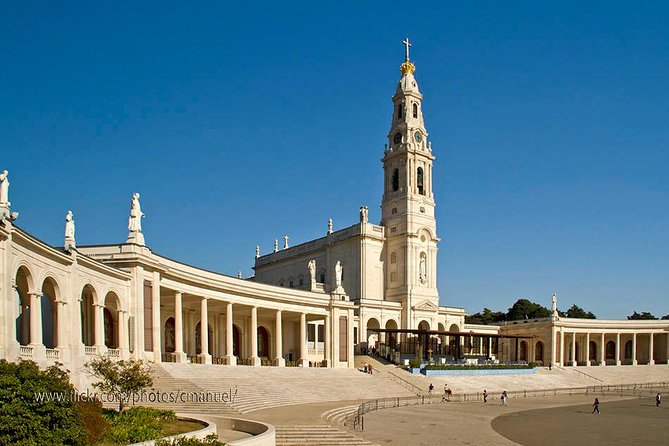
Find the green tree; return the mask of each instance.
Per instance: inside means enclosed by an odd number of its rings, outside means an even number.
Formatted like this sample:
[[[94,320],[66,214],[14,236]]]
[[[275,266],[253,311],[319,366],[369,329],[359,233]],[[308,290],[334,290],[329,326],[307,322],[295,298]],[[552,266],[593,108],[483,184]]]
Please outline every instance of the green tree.
[[[17,363],[11,363],[0,359],[0,444],[41,445],[86,445],[86,433],[79,410],[75,402],[75,388],[70,384],[68,373],[54,366],[42,372],[33,361],[21,361]]]
[[[93,384],[93,387],[108,395],[112,396],[119,402],[119,412],[123,411],[124,403],[128,401],[132,396],[152,386],[153,385],[152,370],[150,365],[139,360],[127,360],[113,361],[107,357],[99,357],[86,364],[86,367],[91,374],[101,380]]]
[[[465,322],[471,324],[475,324],[488,325],[497,322],[503,321],[505,318],[505,313],[501,312],[495,312],[485,307],[482,312],[479,312],[465,317]]]
[[[635,310],[632,315],[628,316],[627,317],[628,320],[657,320],[657,318],[649,312],[647,312],[637,313]]]
[[[506,320],[511,321],[513,320],[530,319],[550,317],[551,313],[549,309],[539,304],[532,302],[527,299],[518,299],[508,311],[506,315]]]
[[[575,304],[569,308],[565,314],[566,317],[571,318],[592,319],[596,319],[596,316],[591,312],[583,309]]]
[[[669,314],[668,314],[664,316],[663,315],[661,319],[664,320],[669,320]]]

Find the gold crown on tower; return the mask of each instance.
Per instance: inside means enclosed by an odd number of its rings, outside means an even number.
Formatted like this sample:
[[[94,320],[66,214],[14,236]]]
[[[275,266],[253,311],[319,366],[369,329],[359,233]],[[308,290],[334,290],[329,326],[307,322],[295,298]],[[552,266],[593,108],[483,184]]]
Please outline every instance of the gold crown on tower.
[[[407,73],[413,74],[415,71],[415,66],[412,62],[408,61],[405,61],[405,62],[401,64],[399,68],[401,73],[404,75],[409,74]]]

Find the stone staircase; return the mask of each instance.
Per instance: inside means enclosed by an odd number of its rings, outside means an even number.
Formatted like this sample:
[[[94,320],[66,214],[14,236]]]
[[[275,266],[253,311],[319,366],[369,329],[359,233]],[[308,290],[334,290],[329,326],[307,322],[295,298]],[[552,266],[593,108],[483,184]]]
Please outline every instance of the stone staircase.
[[[342,425],[348,416],[355,414],[357,412],[360,405],[358,404],[354,404],[332,409],[325,412],[321,415],[321,419],[325,422],[329,424],[337,424]]]
[[[337,368],[309,368],[232,366],[164,363],[154,367],[156,375],[154,387],[162,391],[173,391],[177,389],[205,392],[218,392],[231,390],[235,397],[233,402],[228,404],[211,404],[202,407],[211,407],[214,411],[223,408],[231,409],[239,413],[246,413],[257,410],[287,405],[321,402],[411,396],[411,392],[388,378],[365,374],[355,369]],[[180,407],[179,411],[186,412]]]
[[[371,446],[379,446],[368,441],[355,436],[351,433],[326,425],[289,425],[285,426],[276,426],[276,446],[346,446],[350,445]]]

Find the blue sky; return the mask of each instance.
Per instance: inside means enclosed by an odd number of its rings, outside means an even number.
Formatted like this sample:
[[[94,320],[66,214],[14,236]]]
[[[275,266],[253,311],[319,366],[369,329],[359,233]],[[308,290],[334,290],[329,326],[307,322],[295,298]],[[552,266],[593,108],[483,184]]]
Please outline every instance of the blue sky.
[[[124,242],[131,193],[141,192],[146,242],[155,252],[192,264],[230,274],[250,275],[256,243],[267,253],[274,239],[289,234],[292,245],[324,235],[330,215],[339,229],[356,223],[359,205],[369,205],[371,221],[379,221],[382,175],[380,160],[391,119],[391,101],[403,56],[402,38],[409,35],[424,100],[423,108],[436,159],[434,177],[439,236],[439,287],[442,305],[503,310],[523,296],[549,306],[551,293],[557,292],[561,309],[576,303],[603,318],[621,318],[635,311],[669,314],[669,82],[669,5],[665,2],[426,2],[257,2],[232,6],[219,2],[67,2],[6,2],[0,5],[0,168],[10,170],[12,209],[20,211],[19,225],[48,243],[61,244],[65,211],[74,210],[79,245]]]

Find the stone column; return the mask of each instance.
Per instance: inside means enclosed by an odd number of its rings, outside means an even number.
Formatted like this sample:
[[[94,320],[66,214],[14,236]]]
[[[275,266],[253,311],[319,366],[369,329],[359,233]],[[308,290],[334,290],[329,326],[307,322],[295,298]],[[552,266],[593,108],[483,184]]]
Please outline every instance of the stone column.
[[[560,327],[560,366],[563,368],[566,360],[566,356],[564,352],[564,344],[565,346],[564,339],[564,331],[562,327]]]
[[[233,334],[233,304],[229,302],[226,305],[226,349],[225,356],[226,364],[231,365],[237,365],[237,359],[234,355]]]
[[[275,327],[275,354],[274,365],[281,367],[285,366],[285,359],[283,358],[282,347],[282,310],[276,310]]]
[[[68,323],[67,306],[67,302],[63,300],[59,300],[55,302],[57,308],[56,311],[56,317],[54,322],[56,325],[56,347],[59,352],[59,362],[67,363],[71,362],[70,347],[73,343],[69,335],[72,331],[77,332],[71,328]]]
[[[600,344],[600,366],[605,366],[606,364],[606,356],[605,333],[601,333]]]
[[[257,307],[253,306],[251,309],[251,347],[251,356],[250,354],[251,365],[256,366],[261,366],[261,361],[258,355],[258,334],[257,311]]]
[[[632,365],[636,366],[638,364],[637,357],[636,352],[637,354],[637,334],[633,332],[632,357]]]
[[[649,335],[649,365],[654,365],[655,363],[653,355],[654,343],[653,335],[652,331]]]
[[[332,354],[332,349],[331,342],[332,344],[331,327],[331,319],[329,314],[325,316],[325,323],[324,334],[325,338],[324,345],[324,355],[327,367],[333,367]]]
[[[306,330],[306,313],[300,313],[300,328],[299,351],[299,362],[300,366],[304,367],[308,367],[307,351]]]
[[[204,297],[201,300],[200,330],[201,351],[200,355],[201,363],[206,364],[211,364],[211,356],[209,353],[208,324],[208,298]]]
[[[33,360],[40,362],[46,361],[46,348],[43,343],[42,323],[41,300],[42,297],[40,292],[29,293],[30,303],[30,308],[29,312],[30,318],[30,345],[33,351]]]
[[[218,336],[217,339],[218,348],[217,349],[217,356],[222,359],[225,355],[225,316],[223,313],[219,313],[217,319],[217,324],[216,322]]]
[[[152,334],[152,345],[154,360],[156,362],[161,362],[162,360],[161,324],[160,309],[160,272],[153,272],[152,293],[152,323],[153,327]]]
[[[94,344],[98,350],[98,354],[102,354],[101,350],[105,347],[104,340],[104,305],[97,304],[93,304],[94,316]]]
[[[573,332],[572,335],[572,347],[571,356],[572,366],[576,367],[576,332]]]
[[[129,346],[128,323],[128,315],[127,311],[122,310],[118,310],[117,316],[118,322],[118,346],[121,359],[127,359],[129,356]]]
[[[590,344],[589,346],[590,338],[590,334],[588,331],[586,334],[585,347],[586,345],[586,356],[585,358],[586,366],[590,367]]]
[[[175,309],[174,323],[175,329],[175,348],[174,355],[176,363],[185,363],[187,360],[187,356],[184,351],[183,311],[182,304],[182,292],[178,291],[175,294],[175,299],[174,303]]]
[[[616,347],[615,356],[616,366],[620,366],[621,365],[620,354],[620,337],[621,339],[620,333],[616,333]]]

